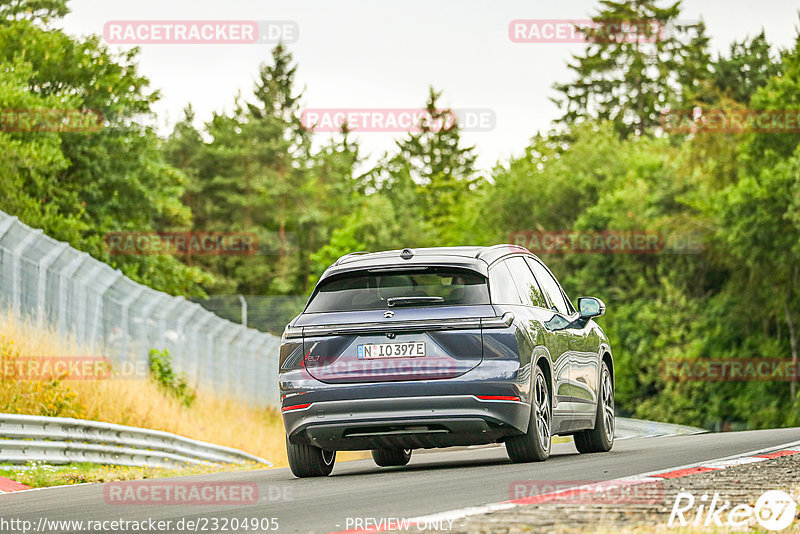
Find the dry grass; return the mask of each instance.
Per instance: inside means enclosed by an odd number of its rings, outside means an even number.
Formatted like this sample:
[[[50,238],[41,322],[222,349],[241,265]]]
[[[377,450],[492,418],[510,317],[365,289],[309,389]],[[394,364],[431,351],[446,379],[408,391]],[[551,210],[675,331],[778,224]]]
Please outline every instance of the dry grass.
[[[258,409],[237,401],[219,398],[200,390],[192,406],[188,408],[150,379],[109,379],[69,380],[67,375],[53,379],[19,380],[10,371],[15,361],[49,358],[87,357],[93,355],[69,339],[63,339],[55,332],[28,323],[16,321],[12,316],[0,316],[0,360],[4,372],[0,372],[0,412],[24,414],[81,418],[165,431],[200,440],[240,449],[273,462],[276,467],[287,466],[282,420],[279,413],[273,409]],[[363,453],[339,454],[341,460],[366,457]]]
[[[24,469],[17,469],[6,466],[0,466],[0,476],[11,479],[34,488],[85,483],[102,483],[115,481],[149,479],[164,477],[186,476],[211,473],[258,469],[264,469],[263,463],[249,462],[243,464],[209,465],[190,465],[174,468],[136,467],[88,464],[48,465],[38,462],[33,462]]]

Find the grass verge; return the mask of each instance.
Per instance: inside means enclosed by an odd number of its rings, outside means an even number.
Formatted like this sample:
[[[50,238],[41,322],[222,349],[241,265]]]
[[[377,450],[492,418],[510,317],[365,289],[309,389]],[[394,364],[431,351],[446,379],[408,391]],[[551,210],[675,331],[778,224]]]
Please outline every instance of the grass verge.
[[[275,467],[287,466],[284,431],[280,414],[276,409],[254,407],[238,401],[216,397],[208,391],[197,391],[196,399],[188,406],[150,378],[124,380],[114,379],[70,380],[68,375],[51,379],[25,380],[14,376],[8,369],[14,369],[15,362],[51,358],[92,357],[96,356],[71,340],[60,337],[57,332],[28,322],[16,320],[12,315],[0,315],[0,398],[0,412],[7,413],[80,418],[164,431],[245,451],[271,461]],[[121,468],[92,469],[100,477],[109,477],[115,470],[148,477],[151,471]],[[339,453],[338,460],[368,457],[368,453]],[[23,472],[16,472],[10,477],[25,484]],[[172,476],[177,472],[165,470]]]
[[[6,465],[0,465],[0,476],[11,479],[34,488],[86,483],[98,483],[127,480],[151,479],[156,478],[204,474],[210,473],[259,469],[266,468],[263,464],[252,462],[241,464],[212,465],[208,466],[193,465],[175,469],[119,466],[109,466],[86,463],[80,463],[61,465],[50,465],[38,462],[28,464],[24,469]]]

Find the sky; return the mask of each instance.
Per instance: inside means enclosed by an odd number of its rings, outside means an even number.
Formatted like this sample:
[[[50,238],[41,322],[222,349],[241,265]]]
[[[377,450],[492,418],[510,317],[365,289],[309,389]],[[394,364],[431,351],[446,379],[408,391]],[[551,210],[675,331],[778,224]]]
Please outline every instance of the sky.
[[[153,20],[228,20],[289,21],[297,33],[289,48],[298,66],[296,78],[298,90],[303,89],[302,109],[375,108],[405,109],[423,107],[430,85],[443,92],[441,104],[458,109],[491,110],[492,127],[463,133],[464,144],[476,146],[479,166],[487,170],[497,162],[520,154],[537,131],[547,131],[560,112],[549,98],[557,96],[552,84],[572,79],[567,64],[573,54],[580,54],[585,45],[577,43],[516,43],[509,38],[509,22],[519,19],[556,20],[581,20],[596,14],[599,3],[595,0],[527,1],[509,0],[406,0],[393,2],[373,0],[139,0],[130,3],[113,0],[71,0],[71,12],[60,25],[73,35],[101,34],[108,21]],[[169,132],[187,104],[192,103],[199,124],[216,111],[231,110],[236,94],[250,99],[260,64],[269,61],[272,44],[181,44],[140,44],[139,67],[163,97],[154,107],[158,115],[160,132]],[[757,34],[763,28],[772,45],[785,48],[792,46],[797,35],[799,2],[787,0],[684,0],[681,21],[705,21],[713,52],[726,52],[732,41]],[[373,161],[393,146],[400,133],[364,132],[357,135],[363,153]],[[124,50],[132,45],[109,44],[113,50]],[[328,134],[316,134],[318,144]]]

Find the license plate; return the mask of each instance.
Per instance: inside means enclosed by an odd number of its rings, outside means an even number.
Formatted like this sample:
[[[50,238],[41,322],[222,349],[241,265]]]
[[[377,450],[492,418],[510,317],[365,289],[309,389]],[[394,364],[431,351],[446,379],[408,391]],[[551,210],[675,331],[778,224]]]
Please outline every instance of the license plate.
[[[419,342],[416,341],[412,342],[372,344],[357,345],[357,359],[397,358],[408,357],[425,357],[425,342]]]

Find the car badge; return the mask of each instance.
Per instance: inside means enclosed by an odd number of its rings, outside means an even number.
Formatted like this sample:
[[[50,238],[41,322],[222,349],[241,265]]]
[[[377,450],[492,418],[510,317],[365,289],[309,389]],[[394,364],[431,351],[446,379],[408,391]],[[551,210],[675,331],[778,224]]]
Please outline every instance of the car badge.
[[[383,315],[385,319],[386,318],[391,318],[394,316],[394,312],[392,311],[385,311]]]

